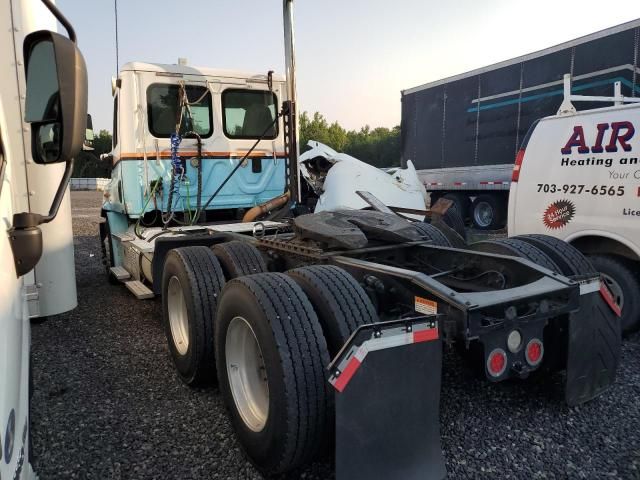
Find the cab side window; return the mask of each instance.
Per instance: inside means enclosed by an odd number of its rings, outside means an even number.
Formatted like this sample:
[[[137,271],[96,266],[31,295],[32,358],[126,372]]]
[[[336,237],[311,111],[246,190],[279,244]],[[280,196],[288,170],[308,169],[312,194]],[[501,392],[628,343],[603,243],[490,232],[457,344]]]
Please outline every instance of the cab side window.
[[[203,138],[209,137],[213,134],[212,103],[211,92],[206,87],[195,85],[186,85],[185,89],[189,104],[190,118],[185,108],[181,112],[179,99],[180,89],[179,85],[165,84],[151,84],[147,90],[147,109],[149,130],[153,136],[160,138],[168,138],[175,132],[177,123],[181,120],[180,133],[194,131]]]
[[[227,89],[222,94],[223,122],[225,135],[229,138],[236,139],[258,139],[264,134],[264,139],[274,139],[278,136],[277,109],[277,98],[273,92],[241,89]]]

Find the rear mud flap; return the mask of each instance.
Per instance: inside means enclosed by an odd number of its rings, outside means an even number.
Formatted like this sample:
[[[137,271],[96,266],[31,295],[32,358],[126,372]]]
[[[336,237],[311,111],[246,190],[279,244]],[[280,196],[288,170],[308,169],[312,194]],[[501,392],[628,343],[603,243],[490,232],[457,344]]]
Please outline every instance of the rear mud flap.
[[[415,480],[439,480],[447,475],[440,442],[439,406],[442,362],[442,343],[439,338],[436,322],[422,320],[416,324],[410,321],[380,323],[375,326],[364,326],[355,332],[330,366],[330,382],[335,389],[336,423],[336,480],[373,480],[380,479]]]
[[[568,405],[573,406],[584,403],[596,397],[602,393],[614,383],[617,369],[620,361],[621,351],[621,326],[618,316],[607,300],[608,290],[597,281],[581,286],[580,311],[570,314],[569,321],[568,354],[567,360],[565,398]]]

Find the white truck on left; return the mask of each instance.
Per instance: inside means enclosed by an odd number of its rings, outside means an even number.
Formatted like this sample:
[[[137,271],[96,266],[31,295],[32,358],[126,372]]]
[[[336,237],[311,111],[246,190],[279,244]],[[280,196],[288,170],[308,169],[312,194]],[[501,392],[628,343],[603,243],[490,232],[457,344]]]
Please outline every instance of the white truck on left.
[[[82,148],[87,118],[87,79],[85,63],[76,45],[75,33],[67,20],[49,0],[0,0],[0,57],[4,65],[0,69],[0,219],[5,232],[0,238],[0,479],[35,479],[30,462],[29,442],[30,356],[30,318],[42,318],[71,310],[77,305],[73,252],[73,239],[68,188],[73,159]],[[68,37],[55,33],[57,21],[65,27]]]

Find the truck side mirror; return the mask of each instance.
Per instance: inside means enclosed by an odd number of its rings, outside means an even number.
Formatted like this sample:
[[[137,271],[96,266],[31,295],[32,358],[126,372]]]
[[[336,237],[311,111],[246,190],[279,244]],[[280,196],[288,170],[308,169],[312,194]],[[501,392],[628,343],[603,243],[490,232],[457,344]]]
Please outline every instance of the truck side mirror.
[[[39,225],[50,222],[55,218],[69,183],[72,171],[74,157],[80,152],[85,138],[87,122],[87,74],[84,59],[74,43],[75,33],[59,11],[45,2],[48,7],[69,32],[71,40],[51,31],[37,31],[26,36],[23,44],[27,85],[26,90],[25,121],[31,124],[32,148],[32,159],[39,164],[66,163],[64,174],[47,215],[31,212],[14,213],[9,236],[17,276],[21,277],[33,269],[41,257],[43,248],[42,235]]]
[[[87,116],[87,122],[84,141],[82,149],[86,151],[94,151],[93,145],[94,137],[94,133],[92,123],[92,119],[90,113]]]
[[[74,42],[63,36],[50,31],[39,31],[29,34],[24,41],[24,55],[26,67],[26,122],[31,124],[32,138],[32,156],[34,161],[39,164],[66,162],[74,158],[81,150],[85,137],[87,121],[87,76],[85,62]]]

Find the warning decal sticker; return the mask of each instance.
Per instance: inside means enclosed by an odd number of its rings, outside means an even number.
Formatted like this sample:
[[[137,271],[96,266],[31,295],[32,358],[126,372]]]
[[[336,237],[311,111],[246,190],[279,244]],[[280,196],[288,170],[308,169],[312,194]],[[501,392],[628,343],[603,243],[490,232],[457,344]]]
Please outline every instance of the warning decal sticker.
[[[575,206],[570,200],[558,200],[547,207],[543,215],[543,222],[548,229],[559,229],[567,225],[574,216],[576,211]]]
[[[438,304],[434,301],[428,300],[424,298],[416,296],[415,299],[415,311],[421,313],[429,315],[437,314],[437,310]]]

